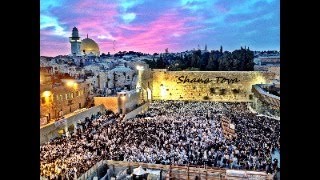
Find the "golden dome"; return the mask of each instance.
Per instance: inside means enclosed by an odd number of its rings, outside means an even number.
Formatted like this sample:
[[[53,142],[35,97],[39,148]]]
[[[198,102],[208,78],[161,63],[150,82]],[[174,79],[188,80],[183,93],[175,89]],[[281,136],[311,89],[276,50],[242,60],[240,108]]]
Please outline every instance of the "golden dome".
[[[99,56],[100,55],[99,48],[98,44],[93,40],[87,37],[88,38],[83,39],[81,43],[81,52],[86,54],[89,55],[91,53],[97,56]]]

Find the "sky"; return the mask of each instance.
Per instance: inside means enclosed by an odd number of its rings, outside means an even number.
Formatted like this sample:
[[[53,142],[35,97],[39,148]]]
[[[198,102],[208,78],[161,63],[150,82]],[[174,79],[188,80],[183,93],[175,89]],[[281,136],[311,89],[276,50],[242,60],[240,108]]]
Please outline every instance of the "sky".
[[[113,54],[119,51],[136,51],[146,53],[163,53],[167,47],[170,52],[180,52],[199,48],[202,49],[207,45],[208,50],[218,50],[222,44],[224,50],[232,51],[241,47],[248,46],[252,50],[280,50],[280,0],[80,0],[40,0],[40,56],[46,56],[67,55],[71,53],[71,46],[69,42],[73,26],[78,28],[81,39],[85,39],[87,35],[92,39],[98,43],[101,53],[109,53]]]

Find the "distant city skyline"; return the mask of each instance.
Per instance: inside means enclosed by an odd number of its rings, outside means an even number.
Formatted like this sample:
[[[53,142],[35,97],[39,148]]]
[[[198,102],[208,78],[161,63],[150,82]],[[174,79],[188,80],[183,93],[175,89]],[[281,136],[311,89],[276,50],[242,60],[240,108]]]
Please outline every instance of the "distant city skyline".
[[[99,44],[100,52],[113,54],[119,51],[134,51],[153,54],[165,52],[166,47],[171,52],[181,52],[187,50],[197,49],[199,44],[201,49],[204,49],[206,44],[209,50],[219,50],[221,44],[224,50],[232,51],[245,46],[257,51],[266,50],[280,50],[280,4],[279,0],[240,0],[236,1],[214,0],[179,0],[175,1],[165,0],[161,1],[153,0],[137,0],[133,1],[123,0],[84,0],[80,1],[72,0],[40,0],[40,56],[47,56],[66,55],[70,54],[70,47],[69,38],[73,27],[77,27],[82,40],[88,35]]]

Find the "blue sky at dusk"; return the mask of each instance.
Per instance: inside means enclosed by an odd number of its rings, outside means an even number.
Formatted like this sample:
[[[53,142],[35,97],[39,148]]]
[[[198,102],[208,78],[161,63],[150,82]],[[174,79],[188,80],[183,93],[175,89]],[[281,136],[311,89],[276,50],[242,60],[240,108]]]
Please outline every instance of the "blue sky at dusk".
[[[167,47],[170,52],[178,52],[197,48],[199,43],[201,50],[207,44],[209,50],[218,49],[222,45],[224,49],[230,51],[240,48],[240,46],[248,46],[253,50],[279,50],[280,46],[280,4],[279,0],[130,0],[40,0],[40,52],[42,56],[47,56],[66,55],[70,53],[70,47],[69,38],[74,25],[78,28],[81,38],[85,38],[87,34],[99,44],[100,52],[108,53],[106,52],[114,53],[120,51],[127,51],[131,50],[147,53],[164,52]]]

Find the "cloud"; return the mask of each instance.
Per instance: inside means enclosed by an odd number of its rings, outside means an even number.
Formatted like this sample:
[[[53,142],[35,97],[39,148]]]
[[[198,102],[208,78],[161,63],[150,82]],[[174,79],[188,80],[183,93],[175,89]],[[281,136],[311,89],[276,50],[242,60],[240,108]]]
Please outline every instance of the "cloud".
[[[238,48],[242,45],[248,43],[252,48],[273,47],[279,47],[280,31],[280,4],[279,0],[239,0],[235,1],[217,0],[180,0],[176,1],[168,0],[136,0],[134,1],[124,0],[40,0],[40,14],[41,54],[52,54],[56,51],[57,55],[63,53],[68,54],[70,50],[68,38],[71,34],[72,29],[75,25],[79,30],[79,34],[83,39],[87,34],[98,43],[102,52],[114,52],[126,50],[133,50],[145,52],[163,52],[165,48],[169,48],[170,52],[196,48],[199,43],[202,47],[206,43],[208,47],[219,48],[221,44],[227,50],[230,48]]]
[[[161,16],[157,19],[147,24],[139,26],[135,26],[136,33],[119,38],[118,41],[125,42],[126,46],[134,49],[143,51],[148,52],[154,52],[161,51],[168,46],[170,46],[169,49],[178,49],[177,45],[178,46],[181,42],[178,40],[171,39],[172,35],[172,31],[175,39],[180,38],[184,35],[193,30],[200,27],[196,26],[191,26],[187,24],[190,22],[196,20],[196,19],[192,17],[188,17],[182,18],[180,14],[176,12],[166,12]],[[125,28],[130,29],[130,26],[126,26]]]
[[[129,23],[133,21],[136,17],[136,14],[134,13],[124,13],[126,14],[122,14],[121,16],[125,23]]]
[[[107,35],[100,35],[96,36],[99,38],[97,39],[101,39],[104,40],[102,39],[113,40],[117,39],[110,34],[105,34]]]
[[[119,6],[120,8],[120,13],[121,19],[127,24],[132,22],[136,17],[136,13],[132,12],[129,12],[127,11],[135,7],[144,3],[144,0],[137,0],[133,1],[127,0],[120,0]]]
[[[40,30],[43,29],[50,28],[52,30],[52,34],[59,36],[65,36],[65,37],[67,36],[67,32],[65,32],[64,28],[58,23],[57,19],[49,16],[42,15],[41,17],[40,15]]]
[[[173,33],[172,36],[176,37],[180,37],[181,35],[178,33]]]
[[[61,6],[61,4],[65,1],[61,0],[40,0],[40,10],[42,11],[46,11],[52,8]]]
[[[131,0],[120,0],[120,4],[119,5],[125,13],[127,10],[136,6],[144,3],[144,0],[133,0],[135,1]]]

